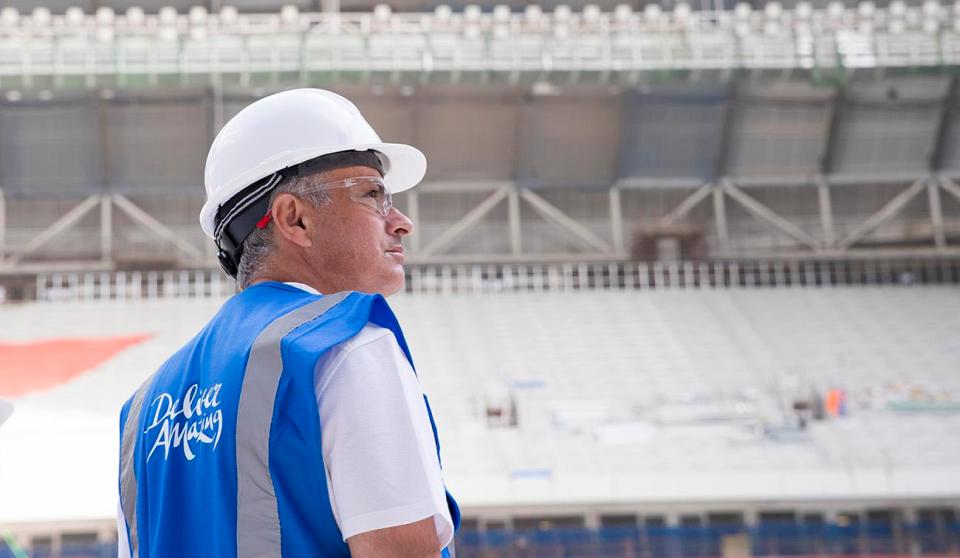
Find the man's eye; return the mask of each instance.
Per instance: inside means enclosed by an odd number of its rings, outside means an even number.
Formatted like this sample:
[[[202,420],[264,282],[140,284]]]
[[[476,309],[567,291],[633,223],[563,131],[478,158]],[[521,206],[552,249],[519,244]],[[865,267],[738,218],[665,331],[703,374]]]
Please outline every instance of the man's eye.
[[[378,198],[380,197],[380,193],[379,189],[371,189],[366,195],[369,197],[374,198]]]

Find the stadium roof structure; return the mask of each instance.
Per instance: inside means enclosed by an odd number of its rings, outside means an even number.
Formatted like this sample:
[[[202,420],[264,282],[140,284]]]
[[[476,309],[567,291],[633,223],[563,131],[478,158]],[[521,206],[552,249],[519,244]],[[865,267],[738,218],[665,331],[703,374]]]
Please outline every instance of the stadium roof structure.
[[[194,223],[205,153],[216,131],[243,106],[269,93],[294,86],[328,86],[353,99],[384,138],[417,145],[430,161],[423,186],[397,197],[398,207],[410,214],[419,233],[409,238],[411,264],[636,259],[636,245],[691,236],[703,248],[692,258],[958,256],[960,188],[960,88],[953,70],[960,61],[960,7],[929,0],[914,6],[898,0],[883,8],[867,0],[854,6],[766,3],[758,10],[743,3],[728,11],[693,10],[684,2],[666,10],[653,3],[638,11],[626,5],[513,9],[439,6],[430,12],[398,12],[382,4],[366,12],[325,13],[287,6],[268,13],[246,13],[229,4],[214,12],[202,7],[64,9],[0,10],[0,254],[0,276],[60,270],[216,267],[213,251]],[[56,242],[67,230],[74,234],[72,245]]]
[[[410,263],[606,261],[654,257],[633,250],[660,237],[690,236],[703,249],[672,258],[824,258],[957,256],[960,233],[960,96],[957,76],[936,73],[864,78],[828,85],[803,80],[732,78],[724,83],[691,83],[681,80],[651,87],[551,86],[546,94],[535,86],[428,85],[384,87],[368,84],[342,88],[386,139],[415,145],[426,153],[430,164],[423,184],[395,200],[419,231],[408,239]],[[197,226],[204,158],[213,135],[231,115],[267,92],[258,88],[161,88],[134,90],[8,90],[0,103],[0,258],[0,275],[49,271],[216,267],[211,245]],[[60,242],[69,230],[72,242]]]

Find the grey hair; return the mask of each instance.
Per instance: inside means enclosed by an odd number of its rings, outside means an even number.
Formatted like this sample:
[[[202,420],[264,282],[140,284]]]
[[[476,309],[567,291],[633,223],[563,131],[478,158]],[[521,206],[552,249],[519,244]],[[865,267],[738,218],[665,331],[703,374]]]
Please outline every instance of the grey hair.
[[[236,278],[238,287],[242,290],[249,286],[252,281],[260,275],[268,263],[269,258],[275,247],[271,227],[255,228],[244,241]],[[269,204],[270,207],[277,196],[284,193],[289,193],[317,207],[326,206],[330,201],[330,195],[325,191],[312,187],[315,177],[310,175],[286,180],[279,184],[270,195]]]

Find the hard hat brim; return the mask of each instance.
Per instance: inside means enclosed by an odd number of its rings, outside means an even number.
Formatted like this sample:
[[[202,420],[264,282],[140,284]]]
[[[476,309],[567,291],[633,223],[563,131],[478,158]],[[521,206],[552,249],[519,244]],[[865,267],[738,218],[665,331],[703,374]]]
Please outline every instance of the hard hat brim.
[[[426,158],[420,150],[407,144],[387,143],[369,143],[342,147],[334,151],[327,149],[306,151],[294,161],[285,161],[284,165],[260,176],[250,176],[245,179],[249,185],[284,168],[327,154],[340,151],[355,150],[359,151],[372,150],[380,153],[384,169],[384,184],[392,194],[410,190],[424,178],[426,170]],[[203,206],[200,213],[201,228],[208,237],[214,238],[215,218],[220,205],[227,200],[212,200],[208,199]]]
[[[421,182],[426,173],[426,158],[420,150],[412,146],[404,144],[380,143],[363,146],[357,146],[352,149],[362,150],[371,149],[384,155],[384,183],[392,194],[409,190]]]

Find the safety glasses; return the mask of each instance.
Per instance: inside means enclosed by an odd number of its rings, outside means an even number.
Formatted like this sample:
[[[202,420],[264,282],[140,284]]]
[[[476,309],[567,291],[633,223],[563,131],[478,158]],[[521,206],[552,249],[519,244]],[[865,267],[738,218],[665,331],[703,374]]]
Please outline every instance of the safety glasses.
[[[369,176],[371,177],[354,177],[336,181],[317,184],[317,189],[328,190],[345,188],[349,189],[349,195],[353,201],[369,206],[385,218],[393,206],[391,194],[380,177]]]
[[[345,188],[349,189],[349,194],[352,200],[367,206],[374,210],[382,216],[387,217],[393,206],[392,195],[383,182],[382,178],[370,176],[371,177],[354,177],[337,181],[316,184],[315,187],[320,190],[328,190]],[[268,210],[255,225],[258,230],[266,227],[272,219],[272,211]]]

